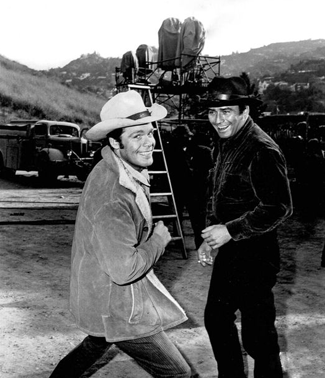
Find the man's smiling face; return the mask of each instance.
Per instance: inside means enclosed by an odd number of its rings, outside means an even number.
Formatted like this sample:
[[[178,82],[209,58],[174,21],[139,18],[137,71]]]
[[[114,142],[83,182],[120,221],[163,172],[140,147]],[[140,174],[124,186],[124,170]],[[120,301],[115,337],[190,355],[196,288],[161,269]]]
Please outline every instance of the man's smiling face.
[[[231,106],[213,107],[209,108],[208,117],[210,122],[217,132],[220,138],[228,138],[236,134],[246,122],[248,114],[248,107],[241,113],[238,105]]]
[[[155,146],[154,129],[151,123],[130,127],[126,127],[121,135],[121,146],[118,151],[120,157],[136,169],[141,170],[153,164],[153,151]]]

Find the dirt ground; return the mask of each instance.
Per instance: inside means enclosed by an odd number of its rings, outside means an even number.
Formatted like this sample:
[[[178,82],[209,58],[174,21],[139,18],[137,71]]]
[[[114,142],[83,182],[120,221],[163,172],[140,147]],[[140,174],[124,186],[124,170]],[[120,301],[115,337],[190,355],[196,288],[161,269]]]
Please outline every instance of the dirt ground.
[[[64,355],[86,336],[76,328],[68,311],[70,253],[76,210],[15,210],[10,213],[11,220],[18,216],[28,220],[57,220],[33,225],[14,223],[0,225],[0,330],[1,334],[0,353],[0,378],[46,378]],[[320,267],[321,250],[325,239],[325,217],[318,217],[312,222],[305,222],[297,212],[279,229],[282,257],[282,269],[275,289],[277,320],[281,349],[281,360],[289,378],[321,378],[325,376],[325,268]],[[157,275],[187,312],[189,320],[169,333],[188,359],[200,377],[217,377],[217,370],[203,325],[203,312],[212,268],[203,268],[197,262],[192,233],[188,221],[184,222],[186,244],[189,256],[187,260],[183,259],[178,245],[170,245],[155,269]],[[93,377],[148,377],[130,362],[128,358],[114,348],[107,360],[112,362],[96,373]],[[247,358],[249,378],[252,378],[252,361]]]

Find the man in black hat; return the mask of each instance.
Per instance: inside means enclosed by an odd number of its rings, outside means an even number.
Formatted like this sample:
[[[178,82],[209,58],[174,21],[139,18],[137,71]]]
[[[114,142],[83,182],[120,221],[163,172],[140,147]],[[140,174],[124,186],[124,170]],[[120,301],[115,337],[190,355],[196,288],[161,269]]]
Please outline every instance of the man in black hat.
[[[254,378],[279,378],[283,376],[275,320],[276,314],[272,289],[276,282],[276,275],[279,270],[279,249],[276,232],[277,226],[292,214],[292,202],[285,159],[277,144],[253,121],[249,114],[250,108],[259,104],[257,98],[249,94],[245,81],[238,77],[225,78],[216,76],[209,85],[209,94],[207,102],[209,120],[218,135],[218,153],[215,166],[211,171],[212,188],[210,197],[209,226],[202,231],[204,241],[198,250],[199,263],[204,266],[212,264],[211,251],[215,256],[205,314],[205,324],[218,366],[219,378],[246,378],[238,334],[235,322],[237,309],[241,311],[241,327],[243,346],[246,351],[255,361]]]

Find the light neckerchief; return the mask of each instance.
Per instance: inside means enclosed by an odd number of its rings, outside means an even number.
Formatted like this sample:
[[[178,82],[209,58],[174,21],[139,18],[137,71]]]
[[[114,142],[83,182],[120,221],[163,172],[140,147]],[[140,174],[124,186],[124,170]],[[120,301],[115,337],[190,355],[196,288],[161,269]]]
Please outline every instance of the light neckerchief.
[[[144,169],[140,172],[135,169],[129,164],[125,161],[115,154],[114,154],[121,163],[124,169],[131,180],[141,187],[141,188],[144,192],[150,204],[150,193],[149,189],[150,187],[148,170]]]

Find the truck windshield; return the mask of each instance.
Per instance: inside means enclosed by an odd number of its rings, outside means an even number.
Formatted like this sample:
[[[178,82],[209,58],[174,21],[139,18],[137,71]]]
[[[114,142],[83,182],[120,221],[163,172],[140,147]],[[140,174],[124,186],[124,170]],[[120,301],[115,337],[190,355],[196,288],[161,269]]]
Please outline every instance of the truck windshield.
[[[54,125],[50,126],[50,135],[70,135],[74,137],[78,137],[78,129],[75,128],[71,126],[61,125]]]

